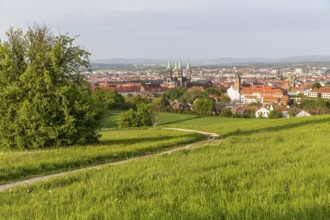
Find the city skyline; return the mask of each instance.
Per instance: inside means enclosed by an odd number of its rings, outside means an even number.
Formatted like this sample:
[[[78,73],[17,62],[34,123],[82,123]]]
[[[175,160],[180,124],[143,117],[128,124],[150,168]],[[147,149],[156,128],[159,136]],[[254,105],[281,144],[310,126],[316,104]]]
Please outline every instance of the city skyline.
[[[157,58],[166,59],[170,55],[178,55],[195,59],[200,59],[204,58],[213,59],[224,57],[245,58],[253,58],[257,57],[270,58],[311,55],[329,55],[330,42],[328,26],[330,19],[330,0],[301,1],[295,0],[290,1],[278,0],[267,1],[257,0],[246,1],[240,0],[216,0],[194,1],[182,0],[178,1],[170,0],[163,0],[153,1],[145,0],[135,1],[131,0],[115,1],[97,0],[91,3],[85,0],[58,1],[54,2],[37,0],[26,1],[12,0],[0,0],[0,38],[5,39],[4,32],[12,27],[25,29],[29,25],[38,24],[50,26],[55,34],[63,34],[68,33],[72,36],[80,35],[76,42],[92,53],[91,60],[115,58]]]

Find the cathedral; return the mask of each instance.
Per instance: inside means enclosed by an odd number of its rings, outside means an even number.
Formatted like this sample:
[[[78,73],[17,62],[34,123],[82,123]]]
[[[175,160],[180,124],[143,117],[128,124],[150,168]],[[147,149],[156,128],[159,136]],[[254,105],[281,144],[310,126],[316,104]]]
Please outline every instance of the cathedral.
[[[166,70],[166,76],[165,80],[162,85],[163,87],[172,88],[177,88],[181,87],[186,89],[191,80],[192,70],[191,72],[189,61],[188,62],[185,71],[183,69],[181,64],[181,60],[177,61],[175,61],[175,65],[173,70],[169,59]]]

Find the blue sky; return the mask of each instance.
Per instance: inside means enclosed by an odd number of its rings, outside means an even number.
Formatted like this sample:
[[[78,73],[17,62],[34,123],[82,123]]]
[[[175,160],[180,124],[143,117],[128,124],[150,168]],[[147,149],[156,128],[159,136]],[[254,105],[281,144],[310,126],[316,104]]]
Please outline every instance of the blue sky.
[[[81,35],[76,42],[92,53],[92,59],[116,58],[163,58],[180,56],[194,59],[207,58],[232,57],[240,58],[263,57],[269,58],[304,55],[330,55],[330,0],[116,0],[27,0],[0,0],[0,38],[4,38],[4,32],[10,27],[26,28],[28,24],[45,24],[51,27],[53,32],[63,34],[68,33],[72,36]]]

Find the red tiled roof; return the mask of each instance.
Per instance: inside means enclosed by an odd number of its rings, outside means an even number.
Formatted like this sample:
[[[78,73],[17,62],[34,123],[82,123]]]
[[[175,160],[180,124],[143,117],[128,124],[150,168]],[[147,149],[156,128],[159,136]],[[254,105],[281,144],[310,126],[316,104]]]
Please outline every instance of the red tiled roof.
[[[242,94],[250,94],[257,93],[261,94],[276,95],[283,95],[284,93],[284,92],[281,88],[269,86],[249,86],[251,87],[246,87],[242,88],[241,93]]]
[[[270,96],[264,96],[263,98],[263,102],[276,102],[276,104],[279,100],[279,98],[278,97]]]
[[[330,87],[324,87],[322,88],[317,88],[312,90],[311,92],[322,93],[330,93]]]
[[[281,101],[285,102],[289,101],[289,97],[287,96],[282,96],[280,100]]]
[[[297,88],[298,87],[294,87],[290,90],[293,92],[303,92],[304,89],[299,87]]]
[[[115,90],[120,93],[131,93],[140,92],[141,90],[141,88],[136,86],[126,87],[127,86],[123,87],[117,87]]]

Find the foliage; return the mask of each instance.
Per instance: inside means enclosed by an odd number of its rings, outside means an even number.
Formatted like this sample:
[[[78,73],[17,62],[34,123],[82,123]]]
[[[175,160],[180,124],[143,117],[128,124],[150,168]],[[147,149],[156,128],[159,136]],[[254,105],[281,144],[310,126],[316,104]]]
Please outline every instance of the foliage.
[[[201,98],[202,97],[204,93],[204,89],[202,87],[196,86],[194,86],[188,89],[180,100],[183,101],[190,103],[192,103],[199,98]]]
[[[187,89],[181,88],[178,88],[174,89],[165,91],[167,92],[165,93],[168,99],[173,100],[179,99],[185,94],[186,90]]]
[[[218,91],[220,90],[213,86],[211,87],[210,87],[206,89],[205,90],[203,95],[205,96],[203,97],[207,97],[212,94],[219,96],[221,95],[221,91]]]
[[[164,95],[162,95],[153,99],[152,104],[154,109],[159,112],[160,111],[164,111],[164,110],[169,104],[167,100],[166,101],[166,96]]]
[[[201,99],[196,99],[194,103],[194,107],[195,111],[197,114],[206,115],[212,115],[214,113],[215,109],[215,101],[213,99],[209,98],[199,98]]]
[[[269,112],[268,118],[273,119],[278,118],[282,118],[283,117],[282,112],[283,111],[275,109]]]
[[[321,84],[318,82],[316,82],[312,84],[311,88],[313,89],[317,88],[321,88]]]
[[[102,117],[102,108],[90,98],[90,92],[87,84],[80,72],[80,68],[89,66],[88,58],[89,54],[78,46],[73,46],[74,39],[66,35],[54,36],[47,27],[34,26],[29,28],[25,34],[20,30],[11,29],[6,33],[8,40],[0,43],[0,141],[1,147],[10,148],[41,148],[56,145],[58,146],[89,143],[97,141],[96,132]]]
[[[288,111],[289,116],[290,118],[295,117],[296,114],[292,111]]]
[[[153,126],[155,119],[155,112],[152,106],[152,104],[143,104],[143,103],[137,105],[137,109],[136,111],[132,109],[128,110],[127,112],[123,113],[119,116],[118,125],[120,127],[136,127]]]
[[[98,102],[104,104],[106,108],[111,109],[119,109],[123,108],[125,104],[125,100],[123,96],[117,92],[116,91],[100,89],[95,89],[97,90],[92,91],[92,97]]]
[[[131,108],[135,109],[136,110],[138,105],[141,104],[149,104],[150,102],[150,100],[148,98],[140,96],[126,96],[125,99],[125,101],[128,107]]]
[[[248,109],[243,112],[243,117],[246,118],[255,118],[255,113],[257,112],[253,109]]]
[[[227,95],[223,93],[221,95],[221,101],[225,103],[230,103],[231,101],[230,97]]]
[[[220,115],[222,117],[232,117],[233,115],[233,114],[230,108],[225,108],[221,110]]]
[[[330,112],[330,102],[327,100],[319,98],[320,99],[302,99],[301,102],[300,107],[306,111],[307,111],[312,114],[316,115],[321,114],[325,114]]]

